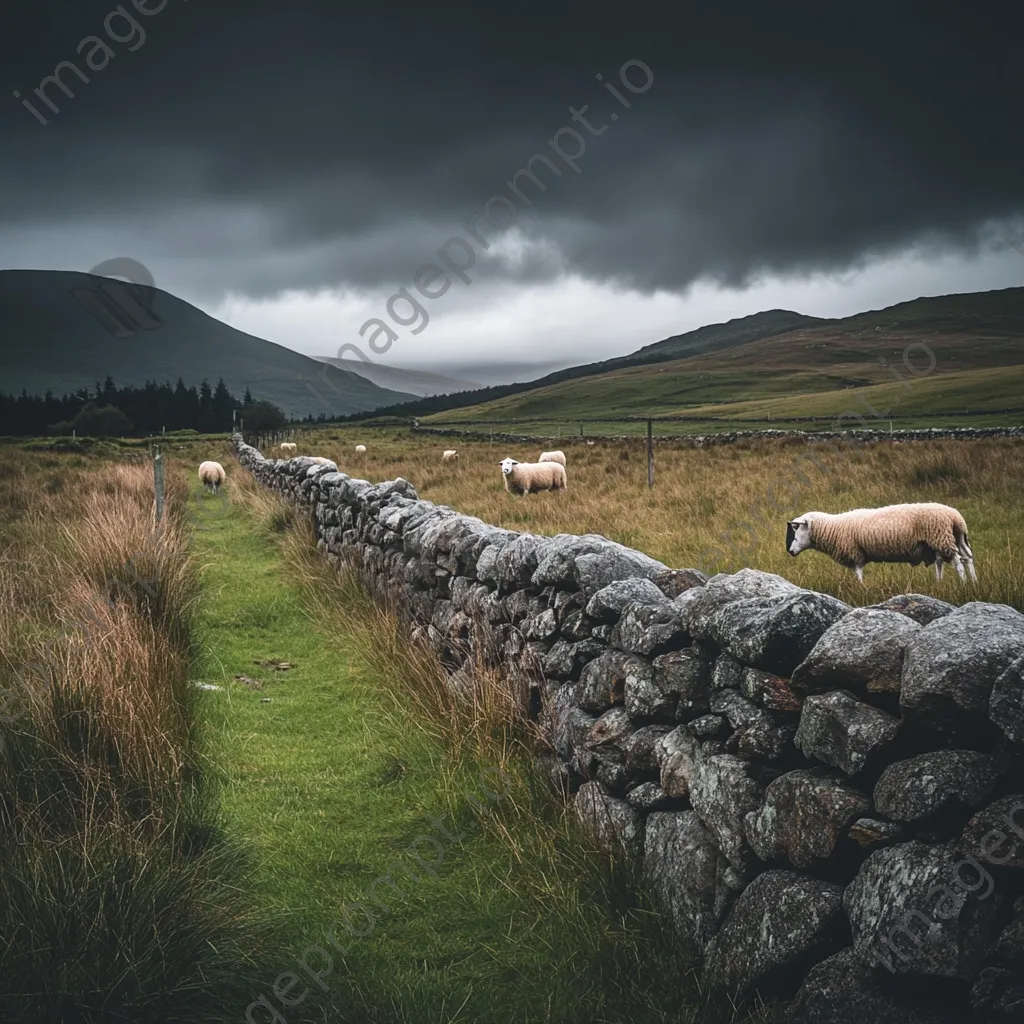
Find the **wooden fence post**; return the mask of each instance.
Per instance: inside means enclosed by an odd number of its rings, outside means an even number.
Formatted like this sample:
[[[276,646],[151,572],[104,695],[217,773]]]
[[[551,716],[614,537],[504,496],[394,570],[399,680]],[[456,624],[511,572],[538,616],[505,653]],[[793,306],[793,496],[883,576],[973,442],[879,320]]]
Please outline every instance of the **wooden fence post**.
[[[153,464],[154,472],[155,498],[155,520],[158,525],[161,520],[163,511],[165,494],[164,465],[162,455],[159,447],[155,447]]]
[[[647,453],[648,475],[648,487],[653,489],[654,477],[654,456],[653,443],[652,420],[649,416],[647,420]]]

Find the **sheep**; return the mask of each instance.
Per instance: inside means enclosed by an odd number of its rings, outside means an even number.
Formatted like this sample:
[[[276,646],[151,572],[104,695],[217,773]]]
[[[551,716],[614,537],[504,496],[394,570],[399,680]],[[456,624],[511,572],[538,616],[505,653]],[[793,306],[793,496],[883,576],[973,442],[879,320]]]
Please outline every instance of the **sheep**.
[[[355,447],[355,452],[358,454],[362,454],[366,452],[366,446],[362,444],[357,444]]]
[[[324,465],[333,467],[337,469],[336,463],[332,460],[319,456],[309,456],[310,460],[317,465]]]
[[[201,484],[213,493],[217,493],[219,486],[226,480],[226,474],[224,469],[220,463],[213,461],[203,461],[198,468],[198,477]]]
[[[522,495],[549,490],[567,490],[566,472],[564,467],[557,462],[534,463],[521,463],[511,458],[506,458],[499,463],[502,470],[506,490],[511,494]]]
[[[870,562],[889,562],[934,565],[937,580],[941,580],[944,562],[952,562],[961,578],[965,577],[964,564],[973,580],[977,580],[965,520],[959,511],[947,505],[925,502],[892,505],[873,509],[857,509],[838,514],[807,512],[787,523],[787,551],[794,557],[807,549],[821,551],[843,566],[853,569],[863,585],[863,567]]]
[[[564,467],[566,466],[566,458],[564,454],[561,450],[557,450],[541,453],[538,459],[538,463],[553,462],[558,463]]]
[[[449,450],[444,450],[442,457],[443,462],[452,462],[459,463],[459,456],[457,450]]]
[[[295,453],[297,448],[296,442],[283,442],[278,446],[282,452],[291,453]]]

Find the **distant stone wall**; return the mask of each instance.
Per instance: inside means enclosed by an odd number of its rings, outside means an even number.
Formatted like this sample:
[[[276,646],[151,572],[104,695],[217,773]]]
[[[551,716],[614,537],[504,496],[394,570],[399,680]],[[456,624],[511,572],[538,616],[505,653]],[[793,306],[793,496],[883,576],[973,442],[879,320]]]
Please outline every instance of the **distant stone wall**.
[[[748,569],[707,578],[695,569],[675,569],[597,535],[544,537],[505,530],[424,500],[402,479],[374,485],[298,458],[269,462],[235,435],[238,460],[264,484],[309,509],[326,558],[355,560],[373,592],[395,596],[414,633],[430,642],[457,681],[465,659],[482,654],[497,664],[536,664],[535,708],[554,753],[553,773],[597,836],[641,860],[649,884],[680,932],[701,952],[706,979],[727,989],[793,1000],[786,1019],[801,1024],[928,1024],[1020,1021],[1024,1012],[1024,616],[1007,606],[973,602],[958,608],[924,595],[902,595],[870,608],[853,608],[830,596],[800,589],[780,577]]]
[[[999,437],[1024,437],[1024,427],[935,428],[890,431],[867,429],[853,429],[842,431],[812,431],[763,429],[732,431],[709,434],[656,435],[653,440],[657,443],[688,447],[708,447],[745,441],[767,439],[802,439],[812,444],[816,442],[838,441],[859,444],[887,441],[896,442],[938,440],[974,440]],[[414,433],[479,440],[494,440],[513,444],[551,441],[552,437],[468,429],[424,427],[416,425],[412,427]],[[562,435],[557,439],[565,446],[593,440],[615,441],[639,440],[644,434],[614,435],[593,434],[588,436]]]

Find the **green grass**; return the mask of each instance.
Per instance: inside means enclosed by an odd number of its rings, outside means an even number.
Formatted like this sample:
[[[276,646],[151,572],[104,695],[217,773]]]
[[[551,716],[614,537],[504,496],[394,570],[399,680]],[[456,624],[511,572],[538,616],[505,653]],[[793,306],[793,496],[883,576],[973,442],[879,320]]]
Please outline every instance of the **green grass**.
[[[195,547],[205,567],[197,629],[206,650],[203,680],[227,688],[207,695],[225,777],[223,807],[227,829],[260,863],[256,883],[260,904],[279,921],[279,952],[251,999],[267,998],[253,1013],[255,1021],[272,1020],[268,1004],[290,1021],[454,1022],[713,1021],[731,1018],[712,1012],[687,975],[691,954],[669,937],[664,920],[645,909],[628,870],[593,849],[525,758],[510,768],[510,797],[491,779],[492,800],[481,794],[486,744],[453,749],[438,727],[403,705],[394,676],[402,667],[375,662],[355,633],[373,627],[373,611],[346,586],[315,609],[308,589],[283,563],[295,549],[294,524],[267,529],[243,511],[242,489],[233,483],[229,511],[196,534]],[[331,957],[323,988],[304,977],[290,994],[306,994],[299,1005],[285,1010],[273,994],[274,979],[297,968],[296,958],[315,945]],[[362,902],[374,909],[374,897],[386,904],[370,927],[361,912],[350,918],[363,937],[346,934],[345,905]],[[253,664],[255,658],[294,662],[288,671],[270,672]],[[263,691],[252,691],[231,680],[238,673],[266,681]],[[314,951],[306,957],[313,970],[326,970],[324,952]],[[345,956],[325,941],[325,929],[334,927]],[[322,568],[307,568],[324,591],[329,570]],[[377,881],[390,874],[398,890]]]

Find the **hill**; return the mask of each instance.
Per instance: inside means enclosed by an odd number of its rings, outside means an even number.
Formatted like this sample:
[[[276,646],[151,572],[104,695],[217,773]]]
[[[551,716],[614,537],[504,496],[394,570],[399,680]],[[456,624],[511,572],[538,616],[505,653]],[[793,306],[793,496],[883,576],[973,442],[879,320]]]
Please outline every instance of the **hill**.
[[[728,418],[734,414],[751,418],[769,412],[798,414],[804,397],[894,382],[892,369],[911,381],[915,375],[902,365],[905,351],[917,371],[928,367],[933,353],[935,365],[926,371],[929,377],[1024,365],[1024,287],[987,292],[922,298],[840,319],[827,320],[776,310],[704,328],[648,346],[626,358],[635,364],[601,371],[602,364],[589,364],[570,377],[554,374],[516,392],[493,396],[491,401],[468,405],[471,395],[449,396],[447,410],[430,410],[423,422],[585,419],[599,417],[689,415]],[[929,407],[918,412],[962,412],[978,396],[978,386],[961,377],[927,389]],[[777,399],[782,405],[760,408],[738,404]]]
[[[416,399],[416,395],[386,389],[352,372],[330,372],[327,385],[320,375],[326,371],[320,362],[272,342],[240,332],[165,291],[153,287],[148,303],[139,303],[136,291],[118,280],[69,271],[0,270],[0,388],[6,392],[40,394],[49,389],[56,395],[92,386],[110,374],[119,385],[183,380],[196,385],[205,377],[212,385],[222,376],[232,394],[241,395],[248,387],[257,399],[269,399],[292,416],[345,415]]]
[[[315,356],[314,359],[357,374],[383,388],[402,392],[421,397],[427,397],[479,389],[483,386],[477,381],[460,379],[439,374],[374,363],[367,363],[353,359],[341,359],[325,356]]]

